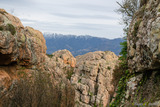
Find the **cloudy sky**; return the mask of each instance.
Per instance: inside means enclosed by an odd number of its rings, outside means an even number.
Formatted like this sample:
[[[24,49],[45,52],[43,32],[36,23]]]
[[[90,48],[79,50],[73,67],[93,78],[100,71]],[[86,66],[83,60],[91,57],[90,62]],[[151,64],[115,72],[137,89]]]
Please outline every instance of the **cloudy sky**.
[[[41,31],[41,32],[58,33],[65,34],[86,35],[90,35],[100,37],[111,38],[115,38],[122,37],[123,35],[123,26],[119,24],[121,17],[122,16],[116,13],[115,14],[115,9],[119,8],[116,2],[117,1],[121,2],[123,0],[0,0],[0,8],[3,8],[10,13],[20,18],[20,19],[24,25],[25,26],[30,26]]]

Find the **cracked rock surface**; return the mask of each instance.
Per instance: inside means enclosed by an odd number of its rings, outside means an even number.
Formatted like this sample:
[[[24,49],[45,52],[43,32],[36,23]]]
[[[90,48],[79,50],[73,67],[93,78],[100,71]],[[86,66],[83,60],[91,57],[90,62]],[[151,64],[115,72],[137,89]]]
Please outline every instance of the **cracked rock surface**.
[[[95,105],[99,106],[103,106],[105,107],[108,103],[110,99],[110,92],[111,94],[114,90],[114,88],[112,84],[111,83],[113,70],[116,65],[118,61],[118,57],[112,52],[109,51],[105,52],[99,51],[95,51],[97,52],[91,52],[84,55],[78,56],[76,58],[76,62],[77,60],[76,66],[74,70],[75,74],[72,75],[71,82],[74,85],[75,89],[75,98],[76,106],[79,107],[91,107]]]
[[[160,61],[160,20],[160,0],[147,0],[149,1],[145,4],[136,12],[130,25],[129,32],[129,34],[127,38],[128,46],[128,65],[132,72],[139,72],[147,70],[160,69],[160,65],[159,67]]]

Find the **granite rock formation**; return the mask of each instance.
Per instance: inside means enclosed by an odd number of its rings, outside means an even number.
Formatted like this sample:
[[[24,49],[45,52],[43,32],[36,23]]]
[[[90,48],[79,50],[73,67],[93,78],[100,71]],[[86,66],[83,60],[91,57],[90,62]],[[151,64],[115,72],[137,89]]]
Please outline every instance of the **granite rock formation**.
[[[128,65],[131,70],[132,68],[132,72],[137,72],[142,71],[155,69],[159,69],[160,68],[159,63],[160,65],[160,45],[159,41],[160,37],[160,1],[158,0],[148,0],[148,2],[145,2],[139,10],[135,14],[131,23],[128,37]]]
[[[44,67],[45,71],[48,71],[54,73],[55,76],[54,77],[57,81],[58,82],[63,81],[61,80],[68,81],[68,82],[70,81],[66,79],[70,79],[72,74],[73,74],[73,71],[76,64],[76,60],[71,53],[72,52],[70,52],[67,50],[60,50],[58,51],[57,51],[53,53],[52,53],[51,57],[49,57],[46,55]]]
[[[18,63],[21,65],[36,65],[42,62],[44,62],[44,56],[46,53],[46,49],[45,40],[41,32],[37,31],[30,27],[24,27],[21,22],[18,18],[6,12],[5,10],[1,9],[0,10],[0,56],[1,62],[0,60],[0,65],[8,65],[14,63]]]
[[[140,8],[135,14],[130,25],[129,32],[129,34],[127,38],[128,46],[128,65],[131,77],[128,80],[126,84],[126,88],[127,88],[125,95],[125,101],[123,98],[123,103],[126,107],[130,105],[130,106],[133,105],[137,106],[137,104],[141,104],[158,107],[160,106],[160,93],[159,88],[160,90],[160,83],[159,85],[160,79],[160,70],[159,72],[160,66],[160,15],[160,0],[141,0],[142,3]]]
[[[114,90],[114,88],[112,84],[111,83],[113,70],[118,61],[118,57],[112,52],[108,51],[104,52],[100,51],[95,51],[97,52],[91,52],[84,55],[78,56],[76,58],[76,62],[77,60],[76,66],[74,70],[75,74],[72,75],[71,82],[74,85],[75,89],[75,96],[76,106],[79,107],[86,107],[101,106],[105,107],[107,105]]]
[[[66,83],[70,88],[70,90],[66,89],[72,97],[72,87],[70,84],[74,85],[75,96],[76,106],[82,106],[86,107],[97,106],[105,106],[109,103],[114,91],[114,87],[111,82],[113,70],[118,61],[118,57],[114,53],[109,51],[103,52],[101,51],[93,52],[74,58],[72,54],[67,50],[60,50],[55,52],[51,55],[46,56],[46,49],[45,40],[41,32],[30,27],[24,27],[21,22],[18,18],[8,13],[4,10],[0,8],[0,68],[0,105],[1,107],[1,102],[4,96],[7,96],[7,92],[9,92],[17,82],[19,79],[19,73],[26,73],[30,74],[32,72],[39,71],[46,72],[51,75],[52,79],[54,79],[54,85],[58,85],[61,87],[65,87]]]

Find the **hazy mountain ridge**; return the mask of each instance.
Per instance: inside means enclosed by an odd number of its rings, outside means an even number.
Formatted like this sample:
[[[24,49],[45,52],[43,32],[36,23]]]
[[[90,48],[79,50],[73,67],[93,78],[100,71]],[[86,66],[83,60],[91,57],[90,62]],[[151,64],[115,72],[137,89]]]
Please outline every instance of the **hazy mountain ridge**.
[[[112,39],[102,38],[98,37],[94,37],[87,35],[82,35],[78,36],[74,35],[67,35],[52,33],[54,34],[44,33],[44,36],[46,40],[47,49],[47,53],[50,54],[58,50],[66,49],[70,51],[74,56],[86,54],[86,53],[96,51],[112,51],[117,54],[118,56],[121,49],[120,44],[123,40],[122,38]]]

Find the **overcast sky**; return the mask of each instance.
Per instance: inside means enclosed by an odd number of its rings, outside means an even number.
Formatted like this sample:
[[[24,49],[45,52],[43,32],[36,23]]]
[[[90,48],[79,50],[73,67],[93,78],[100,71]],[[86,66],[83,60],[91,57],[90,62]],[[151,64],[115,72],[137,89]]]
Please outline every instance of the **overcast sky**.
[[[122,37],[123,35],[123,26],[119,24],[121,17],[121,15],[117,14],[114,10],[118,8],[116,1],[122,1],[120,0],[0,0],[0,8],[2,8],[16,16],[21,20],[25,27],[26,26],[30,26],[41,31],[42,32],[56,33],[67,34],[86,35],[90,35],[100,37],[111,38],[115,38]]]

